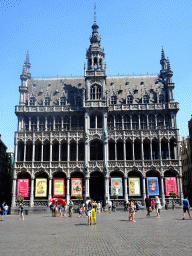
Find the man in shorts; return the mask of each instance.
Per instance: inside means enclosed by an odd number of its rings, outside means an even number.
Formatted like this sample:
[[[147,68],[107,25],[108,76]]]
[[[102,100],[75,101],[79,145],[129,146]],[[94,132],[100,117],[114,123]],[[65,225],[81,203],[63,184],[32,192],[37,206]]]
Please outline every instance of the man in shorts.
[[[145,200],[145,204],[144,204],[146,207],[147,211],[147,215],[145,216],[150,217],[150,212],[152,211],[151,208],[151,198],[150,200],[148,193],[147,196]]]
[[[86,213],[88,217],[88,225],[91,225],[92,223],[92,202],[90,198],[88,197],[87,196],[86,207]]]
[[[190,207],[188,197],[187,195],[184,200],[183,198],[183,221],[185,218],[185,214],[187,210],[190,218],[191,218]]]

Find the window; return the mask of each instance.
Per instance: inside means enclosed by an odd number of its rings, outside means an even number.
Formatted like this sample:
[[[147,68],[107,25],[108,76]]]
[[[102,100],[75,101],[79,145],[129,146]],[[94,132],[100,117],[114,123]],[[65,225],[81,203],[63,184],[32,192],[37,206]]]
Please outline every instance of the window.
[[[93,141],[90,144],[90,160],[103,160],[103,143],[101,141],[97,140]]]
[[[55,122],[55,126],[56,130],[61,130],[61,117],[57,116],[59,117],[56,117]]]
[[[130,129],[130,116],[129,115],[125,115],[124,118],[124,129]]]
[[[35,104],[35,97],[31,97],[30,100],[30,106],[34,106]]]
[[[90,128],[96,128],[95,125],[95,115],[92,114],[90,117]]]
[[[32,131],[36,131],[37,129],[37,118],[36,117],[32,117],[31,120],[31,129]]]
[[[47,120],[47,130],[49,131],[53,130],[53,118],[52,117],[48,117]]]
[[[150,114],[148,118],[149,126],[150,129],[155,129],[155,118],[153,114]]]
[[[63,120],[63,124],[64,130],[69,130],[69,117],[67,116],[65,116]]]
[[[165,96],[161,95],[159,97],[159,103],[164,103],[164,97]]]
[[[122,129],[122,119],[121,115],[117,115],[115,118],[115,123],[116,129]]]
[[[108,124],[108,128],[109,130],[113,130],[114,128],[114,119],[112,115],[109,115],[108,118],[107,122]]]
[[[149,102],[149,97],[146,95],[144,95],[143,98],[143,102],[144,104],[148,104]]]
[[[25,130],[28,131],[29,131],[29,118],[27,117],[24,118]]]
[[[133,104],[133,97],[132,96],[128,96],[127,99],[127,104]]]
[[[71,121],[71,129],[73,130],[77,130],[78,126],[78,118],[76,116],[72,116]]]
[[[96,85],[92,85],[90,89],[91,93],[90,97],[91,95],[91,99],[92,99],[96,100],[101,98],[101,87],[100,86],[95,84]]]
[[[66,101],[65,97],[61,97],[60,100],[60,105],[62,106],[66,105]]]
[[[137,115],[133,115],[132,118],[132,129],[135,130],[139,129],[138,115],[137,117]]]
[[[117,104],[117,97],[115,96],[111,96],[111,104],[113,105]]]
[[[145,115],[141,115],[140,120],[141,129],[147,129],[147,119]]]
[[[97,128],[102,128],[103,127],[102,122],[102,116],[103,115],[99,114],[97,116]]]
[[[46,97],[45,100],[45,106],[51,105],[50,104],[50,97]]]
[[[163,128],[164,126],[164,119],[162,115],[160,114],[158,114],[157,117],[157,127],[159,128]]]
[[[40,131],[44,131],[45,129],[45,118],[44,117],[40,117],[39,120],[39,129]]]
[[[169,128],[170,126],[170,121],[169,114],[166,114],[165,117],[165,124],[166,128]]]
[[[84,130],[85,128],[84,120],[84,116],[80,116],[79,121],[79,128],[80,130]]]
[[[79,95],[76,99],[76,104],[77,106],[81,106],[81,97]]]

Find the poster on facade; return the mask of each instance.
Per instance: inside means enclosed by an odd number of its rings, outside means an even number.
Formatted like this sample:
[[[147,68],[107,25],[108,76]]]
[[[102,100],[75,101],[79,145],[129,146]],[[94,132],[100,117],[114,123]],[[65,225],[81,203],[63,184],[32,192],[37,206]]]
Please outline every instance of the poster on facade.
[[[65,195],[65,183],[64,178],[54,178],[53,181],[53,197],[64,197]]]
[[[149,195],[153,195],[151,196],[155,195],[159,195],[159,188],[158,177],[149,177],[145,178],[147,179],[147,194]]]
[[[35,193],[35,197],[46,197],[47,195],[47,179],[45,178],[37,178],[36,180]]]
[[[29,179],[18,179],[17,182],[17,197],[21,196],[24,197],[29,197]]]
[[[81,178],[71,178],[71,196],[82,196],[83,194],[83,179]]]
[[[176,194],[177,195],[178,195],[177,186],[177,182],[176,177],[165,177],[165,195],[168,196],[169,196],[170,192],[175,192]]]
[[[118,196],[123,196],[123,189],[122,182],[122,178],[111,178],[111,195],[116,194]]]
[[[140,183],[140,178],[138,177],[129,177],[129,196],[141,196]]]

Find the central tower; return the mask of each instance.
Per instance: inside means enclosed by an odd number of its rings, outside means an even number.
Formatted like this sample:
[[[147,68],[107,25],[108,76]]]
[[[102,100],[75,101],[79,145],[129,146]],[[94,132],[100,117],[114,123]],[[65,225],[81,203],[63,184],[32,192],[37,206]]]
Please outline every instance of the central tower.
[[[98,33],[98,29],[99,27],[95,20],[92,26],[92,35],[90,38],[90,45],[88,49],[86,52],[87,66],[87,70],[85,64],[84,71],[86,90],[86,100],[104,100],[104,91],[106,79],[106,65],[104,65],[104,61],[105,55],[104,50],[101,46],[100,44],[101,38]]]

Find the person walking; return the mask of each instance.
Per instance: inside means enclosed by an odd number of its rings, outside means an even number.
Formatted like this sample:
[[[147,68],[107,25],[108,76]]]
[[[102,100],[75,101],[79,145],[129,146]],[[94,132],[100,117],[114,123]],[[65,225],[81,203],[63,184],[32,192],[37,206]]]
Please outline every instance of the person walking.
[[[172,209],[175,210],[175,201],[173,199],[172,204]]]
[[[111,215],[112,206],[112,203],[110,199],[108,202],[108,210]]]
[[[22,204],[19,205],[20,209],[20,220],[24,220],[24,208]]]
[[[81,205],[79,205],[78,209],[79,207],[79,216],[77,217],[83,217],[82,214],[83,210]]]
[[[5,214],[5,202],[3,202],[1,206],[1,221],[3,221],[3,217]]]
[[[94,225],[96,225],[96,211],[97,213],[96,209],[96,205],[95,204],[97,203],[93,204],[92,213],[91,211],[92,217],[92,223],[94,220]]]
[[[156,208],[157,218],[160,218],[160,214],[161,206],[160,200],[158,196],[156,196],[155,199],[155,204]]]
[[[189,199],[188,201],[188,196],[185,196],[185,199],[183,199],[183,220],[185,220],[185,216],[186,210],[188,212],[189,216],[190,219],[191,217],[190,208]]]
[[[135,212],[135,206],[133,198],[131,198],[129,206],[129,220],[133,219],[132,220],[133,222],[137,222],[134,220]]]
[[[148,194],[147,193],[147,197],[146,197],[144,206],[146,206],[147,211],[147,215],[146,216],[150,218],[150,214],[152,210],[151,209],[151,199],[150,199]]]
[[[88,218],[88,224],[86,225],[91,225],[92,223],[92,202],[90,198],[91,197],[87,197],[86,206],[86,210]]]
[[[70,200],[69,207],[69,217],[72,217],[73,215],[73,204],[72,200]]]
[[[151,203],[152,209],[152,211],[155,211],[155,199],[153,199]]]

